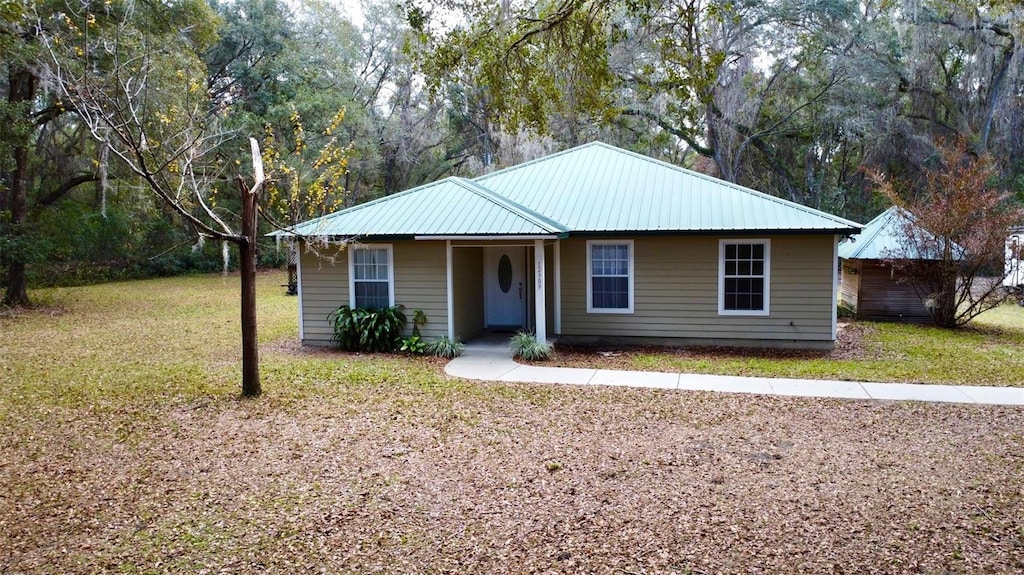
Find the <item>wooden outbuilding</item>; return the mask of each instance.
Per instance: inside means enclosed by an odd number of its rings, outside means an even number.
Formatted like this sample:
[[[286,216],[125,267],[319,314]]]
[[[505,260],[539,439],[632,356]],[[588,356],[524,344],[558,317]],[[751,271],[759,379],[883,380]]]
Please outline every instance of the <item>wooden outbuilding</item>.
[[[859,319],[916,322],[929,322],[932,317],[925,303],[910,284],[904,280],[889,262],[897,254],[906,252],[902,243],[904,235],[903,226],[908,216],[901,215],[900,208],[893,206],[867,224],[860,234],[841,243],[838,249],[841,280],[839,291],[839,305]]]

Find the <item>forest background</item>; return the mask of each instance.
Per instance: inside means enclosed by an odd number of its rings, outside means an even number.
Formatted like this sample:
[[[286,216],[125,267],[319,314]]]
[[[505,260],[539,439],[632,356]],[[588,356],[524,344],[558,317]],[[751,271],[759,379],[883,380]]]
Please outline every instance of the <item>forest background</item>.
[[[1024,9],[1011,0],[732,0],[411,1],[366,0],[353,18],[337,3],[314,0],[0,0],[0,289],[20,273],[31,286],[71,284],[219,269],[234,257],[219,241],[199,242],[196,222],[229,227],[239,220],[240,202],[233,177],[251,172],[248,138],[257,138],[270,180],[261,198],[263,231],[350,206],[451,175],[474,176],[590,141],[600,140],[864,223],[887,206],[869,175],[883,172],[902,182],[917,182],[938,160],[941,143],[959,141],[969,155],[991,157],[996,166],[994,185],[1024,202]],[[285,255],[268,240],[259,250],[263,265],[280,265]],[[195,219],[180,216],[153,190],[156,182]],[[900,192],[910,198],[920,192],[911,184]]]

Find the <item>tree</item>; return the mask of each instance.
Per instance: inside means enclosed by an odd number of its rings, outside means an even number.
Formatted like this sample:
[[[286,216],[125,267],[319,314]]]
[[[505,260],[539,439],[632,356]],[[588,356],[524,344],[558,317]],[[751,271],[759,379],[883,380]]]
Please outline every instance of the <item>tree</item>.
[[[100,170],[94,169],[89,147],[82,145],[82,134],[53,91],[41,85],[40,73],[45,66],[42,38],[46,30],[66,6],[58,0],[30,3],[8,0],[0,0],[0,50],[4,55],[0,68],[6,73],[0,84],[4,99],[0,101],[0,264],[6,270],[4,305],[28,305],[26,265],[43,250],[31,233],[31,215],[51,206],[83,184],[100,180]]]
[[[265,181],[257,142],[250,138],[255,182],[249,187],[239,175],[229,182],[221,177],[222,169],[205,163],[211,150],[228,136],[218,130],[207,93],[205,66],[199,56],[212,41],[216,20],[205,1],[189,0],[169,4],[127,1],[69,7],[62,21],[51,24],[43,38],[50,58],[45,79],[57,87],[62,101],[75,110],[95,141],[105,143],[116,160],[139,179],[167,208],[191,226],[200,237],[232,243],[240,250],[241,274],[242,395],[260,396],[255,295],[257,196]],[[236,186],[241,194],[242,212],[238,232],[210,199],[213,185]]]
[[[1024,61],[1020,56],[1022,9],[1013,1],[911,0],[592,0],[480,2],[472,0],[413,0],[412,4],[438,6],[461,11],[463,22],[444,28],[431,27],[427,8],[408,8],[408,18],[431,42],[422,68],[435,88],[457,80],[486,90],[490,114],[508,134],[524,128],[553,137],[562,147],[598,137],[798,202],[862,218],[877,210],[862,164],[905,177],[918,176],[936,137],[968,136],[977,151],[992,153],[1004,179],[1023,191],[1024,110],[1019,100]]]
[[[948,328],[960,327],[978,315],[1000,304],[1006,297],[1001,281],[1005,276],[1005,242],[1010,230],[1024,223],[1024,207],[1011,201],[1009,194],[990,185],[998,174],[993,159],[989,155],[970,156],[968,142],[960,140],[953,145],[939,143],[934,165],[927,169],[917,187],[876,173],[871,177],[878,185],[878,191],[894,204],[903,208],[901,219],[901,246],[887,257],[889,262],[911,285],[928,306],[937,325]]]

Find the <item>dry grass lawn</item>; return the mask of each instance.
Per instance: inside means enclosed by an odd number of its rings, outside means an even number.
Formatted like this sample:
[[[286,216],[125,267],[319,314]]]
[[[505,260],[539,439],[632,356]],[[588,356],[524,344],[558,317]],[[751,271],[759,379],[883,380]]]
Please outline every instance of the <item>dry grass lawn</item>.
[[[1022,408],[784,398],[701,393],[462,382],[445,377],[437,361],[304,351],[295,347],[295,300],[282,295],[280,274],[260,277],[264,398],[238,400],[237,278],[204,277],[149,281],[40,292],[45,309],[0,318],[0,573],[740,573],[1019,573],[1024,571],[1024,412]]]

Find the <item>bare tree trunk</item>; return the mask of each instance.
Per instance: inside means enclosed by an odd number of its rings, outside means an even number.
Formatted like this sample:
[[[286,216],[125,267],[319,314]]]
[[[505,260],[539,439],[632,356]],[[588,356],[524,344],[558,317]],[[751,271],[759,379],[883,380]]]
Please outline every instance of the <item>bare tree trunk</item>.
[[[27,142],[19,142],[13,153],[15,166],[12,173],[8,205],[10,212],[10,220],[9,233],[15,236],[23,235],[27,220],[27,200],[29,169],[29,156]],[[27,305],[29,301],[27,293],[26,265],[22,255],[16,253],[12,258],[8,254],[7,269],[7,285],[3,303],[7,305]],[[35,95],[38,80],[32,72],[23,68],[13,68],[9,74],[9,91],[8,100],[11,104],[30,103]]]
[[[249,189],[240,176],[236,181],[242,196],[242,214],[241,239],[238,244],[240,253],[241,287],[242,370],[242,395],[248,397],[258,397],[261,393],[258,353],[256,301],[256,245],[257,189]]]

